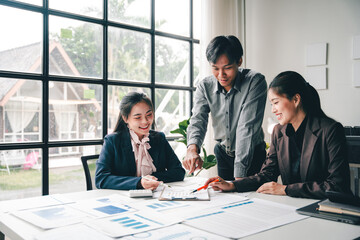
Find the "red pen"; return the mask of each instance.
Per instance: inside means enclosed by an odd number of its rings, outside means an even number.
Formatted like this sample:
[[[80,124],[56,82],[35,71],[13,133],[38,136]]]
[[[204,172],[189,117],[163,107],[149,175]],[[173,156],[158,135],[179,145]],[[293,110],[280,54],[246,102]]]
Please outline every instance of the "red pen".
[[[191,192],[192,193],[194,193],[203,189],[206,189],[210,183],[219,182],[220,180],[218,177],[217,179],[213,181],[208,184],[201,187]]]

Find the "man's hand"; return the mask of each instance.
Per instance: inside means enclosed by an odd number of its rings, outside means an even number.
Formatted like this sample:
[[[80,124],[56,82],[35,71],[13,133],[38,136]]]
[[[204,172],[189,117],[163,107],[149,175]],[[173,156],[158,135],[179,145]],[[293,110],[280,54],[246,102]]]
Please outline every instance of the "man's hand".
[[[278,195],[286,195],[285,191],[286,185],[284,185],[274,182],[267,182],[257,189],[257,193],[269,194]]]
[[[183,165],[185,168],[185,169],[189,170],[189,174],[192,174],[194,171],[202,169],[203,161],[199,155],[198,152],[197,146],[194,144],[193,144],[189,146],[187,150],[187,153],[184,160],[183,161]]]

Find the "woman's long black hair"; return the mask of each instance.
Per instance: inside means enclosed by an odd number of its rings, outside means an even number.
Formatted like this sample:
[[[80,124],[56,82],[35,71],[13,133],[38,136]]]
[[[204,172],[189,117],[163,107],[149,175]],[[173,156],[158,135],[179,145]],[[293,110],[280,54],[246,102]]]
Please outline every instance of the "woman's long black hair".
[[[323,111],[321,107],[320,98],[316,89],[307,82],[305,80],[299,73],[292,71],[286,71],[277,75],[271,83],[270,82],[269,88],[279,95],[285,95],[290,101],[296,93],[301,96],[301,100],[302,106],[305,112],[317,117],[327,117]]]
[[[138,92],[131,92],[122,98],[122,99],[120,103],[120,111],[115,128],[114,127],[114,132],[119,132],[127,128],[127,125],[123,118],[128,119],[128,117],[134,105],[141,102],[145,102],[152,110],[154,113],[154,108],[152,103],[150,99],[146,96],[146,94]]]

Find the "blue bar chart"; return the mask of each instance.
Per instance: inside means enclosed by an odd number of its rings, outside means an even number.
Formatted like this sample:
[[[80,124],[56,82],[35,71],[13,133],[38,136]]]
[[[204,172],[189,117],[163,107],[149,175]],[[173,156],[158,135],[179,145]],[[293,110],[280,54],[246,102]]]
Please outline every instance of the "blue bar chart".
[[[130,217],[122,217],[111,220],[114,222],[117,222],[123,226],[123,227],[127,227],[135,229],[139,229],[148,227],[151,225],[146,224],[141,221],[135,220],[137,219],[133,219]]]
[[[141,213],[126,213],[121,215],[115,216],[108,218],[103,218],[95,219],[87,223],[87,225],[93,228],[98,229],[110,236],[115,238],[127,235],[134,234],[160,228],[180,222],[179,219],[171,218],[165,218],[161,215],[155,214],[155,216],[153,212],[145,212]]]
[[[180,208],[187,206],[189,206],[188,205],[181,202],[175,201],[163,201],[159,202],[156,202],[149,204],[146,205],[146,207],[152,210],[158,211],[159,212],[169,210],[169,209]]]

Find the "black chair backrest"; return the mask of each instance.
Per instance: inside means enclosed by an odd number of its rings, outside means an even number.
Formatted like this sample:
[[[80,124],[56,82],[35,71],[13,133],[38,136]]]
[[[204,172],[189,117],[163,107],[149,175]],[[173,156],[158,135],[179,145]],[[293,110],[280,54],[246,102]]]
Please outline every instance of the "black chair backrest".
[[[90,160],[98,159],[99,157],[98,153],[97,155],[94,155],[82,156],[81,159],[84,170],[85,175],[86,183],[87,190],[92,190],[93,188],[91,177],[91,176],[87,161]]]

